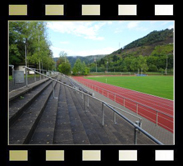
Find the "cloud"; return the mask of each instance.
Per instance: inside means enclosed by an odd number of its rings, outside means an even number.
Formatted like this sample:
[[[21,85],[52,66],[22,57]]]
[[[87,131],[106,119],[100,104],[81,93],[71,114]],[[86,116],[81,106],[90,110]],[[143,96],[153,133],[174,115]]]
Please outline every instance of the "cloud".
[[[174,25],[171,25],[167,28],[170,29],[174,28]]]
[[[172,21],[165,21],[161,23],[163,24],[161,25],[167,26],[168,29],[170,29],[174,28],[174,22]]]
[[[127,24],[127,28],[130,30],[141,31],[147,31],[148,29],[148,27],[146,26],[142,26],[145,24],[139,24],[141,23],[145,23],[141,21],[132,21]]]
[[[104,54],[108,54],[112,53],[115,49],[116,48],[109,47],[106,47],[98,49],[85,50],[73,52],[75,53],[70,55],[82,55],[80,56],[93,55]]]
[[[69,44],[69,41],[61,41],[60,44]]]
[[[85,22],[73,21],[63,21],[61,22],[49,22],[47,23],[47,27],[51,29],[56,32],[63,33],[71,34],[74,35],[82,37],[86,39],[99,40],[104,40],[104,37],[98,35],[100,29],[106,24],[112,24],[109,22],[91,22],[83,21]]]
[[[138,21],[131,21],[133,22],[129,22],[127,25],[128,30],[129,29],[136,28],[140,22]]]
[[[106,47],[98,49],[94,49],[88,50],[90,49],[84,50],[78,50],[80,51],[70,49],[66,49],[58,47],[51,46],[51,50],[53,51],[53,55],[54,57],[58,57],[59,56],[59,52],[63,51],[67,53],[68,56],[77,56],[75,55],[82,56],[92,55],[105,54],[109,54],[116,50],[116,48],[110,47]]]

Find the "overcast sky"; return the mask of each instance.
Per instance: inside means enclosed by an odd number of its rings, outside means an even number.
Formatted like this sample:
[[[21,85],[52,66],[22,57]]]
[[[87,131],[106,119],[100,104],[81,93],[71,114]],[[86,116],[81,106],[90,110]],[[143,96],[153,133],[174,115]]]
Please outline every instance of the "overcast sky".
[[[149,33],[155,30],[161,30],[174,28],[174,21],[51,21],[47,23],[47,28],[48,38],[52,44],[51,48],[54,57],[58,57],[60,51],[64,51],[70,56],[80,55],[81,56],[91,55],[104,54],[109,54],[118,49],[122,47],[139,38],[143,37]]]

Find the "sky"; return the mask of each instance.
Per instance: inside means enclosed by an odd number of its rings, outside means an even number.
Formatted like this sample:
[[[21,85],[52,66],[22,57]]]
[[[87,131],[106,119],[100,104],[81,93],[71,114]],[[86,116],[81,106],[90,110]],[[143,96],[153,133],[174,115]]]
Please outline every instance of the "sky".
[[[53,52],[53,57],[59,57],[59,53],[62,51],[66,52],[68,56],[85,56],[90,55],[109,54],[118,49],[123,47],[133,41],[137,39],[141,38],[145,36],[149,33],[155,30],[162,30],[174,28],[174,21],[48,21],[46,27],[47,25],[47,29],[48,39],[52,44],[50,48]]]

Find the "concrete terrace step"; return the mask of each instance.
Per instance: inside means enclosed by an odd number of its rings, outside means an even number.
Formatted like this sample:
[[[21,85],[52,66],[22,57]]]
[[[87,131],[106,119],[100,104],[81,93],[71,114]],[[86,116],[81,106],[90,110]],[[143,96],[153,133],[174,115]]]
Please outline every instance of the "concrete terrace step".
[[[55,127],[56,119],[57,115],[58,99],[53,98],[53,97],[51,94],[50,96],[44,110],[39,122],[35,130],[30,142],[28,143],[33,144],[53,144],[53,140]],[[57,83],[55,89],[55,97],[58,97],[59,95],[60,89],[60,85],[61,84]]]
[[[92,128],[90,129],[94,131],[91,132],[95,132],[95,133],[102,141],[102,143],[98,142],[97,144],[121,144],[120,140],[114,135],[113,131],[115,131],[115,129],[113,127],[114,124],[110,122],[106,116],[106,112],[105,115],[105,124],[106,125],[102,126],[102,114],[101,107],[102,109],[101,103],[95,100],[93,100],[89,99],[89,107],[87,107],[87,111],[88,117],[92,123]],[[87,100],[86,98],[85,103]],[[84,108],[84,103],[83,106]]]
[[[72,132],[72,134],[79,133],[80,133],[80,135],[76,136],[80,138],[80,142],[78,142],[78,140],[73,134],[73,140],[74,144],[83,144],[82,140],[86,140],[82,136],[88,137],[89,143],[87,144],[134,144],[134,129],[132,126],[122,119],[117,117],[117,124],[114,124],[113,119],[113,115],[112,111],[107,108],[103,108],[105,109],[105,124],[103,127],[101,124],[102,116],[101,107],[102,107],[101,103],[93,99],[90,99],[90,105],[87,109],[87,96],[85,102],[85,107],[88,111],[86,112],[84,108],[84,101],[85,100],[81,99],[81,94],[74,91],[68,88],[66,88],[66,96],[69,110],[69,117],[71,125],[70,125]],[[138,144],[153,144],[153,142],[146,138],[145,137],[144,135],[138,134]],[[63,79],[68,85],[68,80],[65,78]],[[69,125],[66,127],[69,128]],[[66,133],[62,135],[66,135]],[[71,138],[71,133],[70,136]]]
[[[22,113],[25,108],[29,106],[48,85],[50,85],[51,81],[52,80],[47,80],[49,81],[40,84],[30,91],[26,93],[25,92],[22,98],[17,98],[9,102],[9,125],[11,126],[16,119],[17,121],[17,119]]]
[[[138,116],[142,118],[142,128],[154,137],[163,143],[163,144],[170,145],[174,144],[175,136],[175,135],[160,126],[155,125],[154,123],[139,115]],[[84,85],[80,84],[82,83],[76,82],[81,85],[88,90],[94,93],[95,95],[95,97],[99,98],[104,101],[117,107],[120,108],[125,111],[133,114],[135,113],[124,107],[112,100],[104,96],[97,92],[92,89],[89,88]],[[125,116],[129,119],[134,122],[139,119],[133,117],[127,113],[124,113],[123,111],[119,111]]]
[[[44,83],[50,79],[48,78],[46,78],[35,82],[31,84],[28,84],[28,87],[24,86],[20,88],[13,90],[10,92],[9,93],[9,101],[11,101],[22,95],[23,95],[29,91],[30,91],[38,86],[39,86],[43,83]]]
[[[14,118],[14,122],[9,128],[9,144],[37,144],[41,145],[48,144],[78,144],[85,145],[92,144],[96,145],[109,144],[113,145],[134,144],[134,129],[131,125],[121,118],[116,116],[117,125],[113,121],[113,112],[108,108],[104,106],[105,118],[105,123],[102,127],[102,103],[89,97],[89,106],[88,105],[88,97],[85,95],[85,100],[81,98],[81,94],[61,84],[57,83],[53,81],[55,89],[55,95],[59,99],[54,99],[52,95],[52,81],[50,80],[30,92],[25,94],[23,99],[19,100],[17,99],[10,102],[10,111],[13,105],[17,107],[17,109],[14,109],[14,117],[20,109],[21,111],[17,117],[18,119]],[[137,143],[140,144],[155,144],[143,135],[144,134],[137,133]],[[70,81],[67,77],[59,76],[58,78],[63,82],[69,85]]]
[[[66,91],[66,99],[68,106],[68,110],[71,124],[71,128],[73,137],[74,144],[90,144],[90,142],[83,126],[83,124],[78,113],[78,111],[73,101],[70,93],[69,88],[66,87],[65,89]]]
[[[52,90],[52,84],[51,84],[42,92],[40,94],[32,104],[25,110],[24,110],[22,114],[17,121],[13,125],[9,127],[9,144],[27,144],[30,140],[40,118],[42,114],[46,104],[51,94]],[[56,83],[54,81],[54,87]]]
[[[111,132],[106,125],[104,126],[103,127],[101,121],[102,119],[102,115],[100,105],[99,108],[98,106],[96,110],[99,114],[98,116],[95,112],[94,110],[93,112],[93,107],[90,105],[97,104],[92,102],[94,101],[89,100],[89,107],[87,107],[88,103],[87,104],[88,99],[86,97],[85,103],[87,113],[86,111],[87,119],[85,120],[90,122],[90,128],[89,132],[95,135],[97,135],[100,140],[100,141],[93,143],[100,144],[110,144],[114,143],[116,144],[120,144],[120,142]],[[81,95],[79,94],[76,98],[78,103],[79,101],[81,104],[81,106],[84,110],[84,104],[83,104],[84,100],[82,100],[83,101],[82,104],[81,101]],[[85,121],[84,123],[86,123]]]
[[[126,137],[122,137],[120,138],[119,132],[115,129],[113,125],[114,125],[109,118],[105,117],[105,123],[106,123],[104,127],[101,125],[101,118],[99,117],[102,117],[101,112],[101,104],[97,101],[99,103],[97,103],[92,100],[90,100],[90,104],[96,105],[94,109],[99,113],[100,111],[100,115],[97,115],[96,112],[93,111],[93,108],[86,108],[87,106],[87,102],[86,104],[87,98],[85,101],[85,108],[89,110],[88,112],[85,111],[84,106],[84,99],[81,99],[81,94],[75,93],[74,91],[70,90],[69,90],[73,101],[75,105],[77,111],[79,115],[85,131],[91,144],[125,144],[128,142],[123,139]],[[99,119],[97,120],[96,121],[96,116]],[[132,135],[133,133],[133,128],[132,130]]]
[[[54,139],[53,143],[56,144],[74,144],[72,133],[71,124],[68,109],[66,97],[66,93],[65,86],[61,85],[59,97],[58,104],[57,112],[57,116],[55,128]]]
[[[102,142],[95,129],[94,127],[93,129],[93,124],[94,124],[92,120],[87,117],[91,115],[87,115],[89,114],[85,111],[84,106],[84,98],[83,101],[80,97],[80,100],[74,91],[73,93],[73,90],[69,90],[73,101],[74,103],[79,116],[82,123],[85,131],[87,135],[90,142],[90,144],[102,144]]]
[[[104,108],[104,115],[105,113],[104,120],[104,129],[109,135],[110,140],[111,138],[111,143],[114,144],[134,144],[134,128],[128,123],[121,118],[117,116],[116,117],[116,125],[113,121],[113,115],[112,111],[105,107]],[[91,98],[89,111],[94,112],[92,113],[97,115],[95,116],[98,122],[99,123],[101,124],[102,117],[101,106],[102,108],[101,103],[100,103],[93,99],[92,99]],[[138,144],[154,144],[152,141],[147,138],[142,134],[138,134],[137,139]],[[93,100],[93,103],[92,101]]]

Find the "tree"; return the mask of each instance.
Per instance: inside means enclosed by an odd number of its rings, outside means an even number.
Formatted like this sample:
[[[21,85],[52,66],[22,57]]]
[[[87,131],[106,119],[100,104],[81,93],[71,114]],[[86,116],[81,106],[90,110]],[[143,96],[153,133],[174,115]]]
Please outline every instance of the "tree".
[[[83,73],[82,72],[82,64],[80,59],[78,58],[75,63],[73,69],[73,73],[74,75],[79,74]]]
[[[86,65],[84,61],[82,64],[82,73],[80,74],[84,75],[88,75],[89,71],[90,71],[88,67]]]
[[[147,57],[147,61],[146,61],[148,66],[155,65],[157,68],[158,57],[156,56],[151,55]]]
[[[88,75],[89,72],[90,74],[90,69],[87,67],[85,67],[84,75]]]
[[[58,66],[63,63],[65,62],[65,63],[70,61],[67,59],[67,53],[63,51],[62,50],[59,54],[59,58],[56,63],[56,67],[58,70]]]
[[[25,63],[24,59],[24,55],[23,57],[25,50],[24,52],[25,44],[23,42],[23,37],[22,33],[24,26],[25,23],[21,22],[20,23],[16,22],[10,22],[9,25],[9,62],[10,64],[14,64],[15,65],[20,63],[24,61]]]
[[[57,66],[57,70],[62,73],[67,75],[70,74],[71,70],[71,66],[69,60],[67,58],[67,53],[63,51],[62,50],[59,54],[59,58],[56,63]]]
[[[71,66],[70,63],[65,63],[65,62],[61,64],[58,66],[58,71],[66,75],[69,75],[71,70]]]
[[[90,70],[86,65],[84,61],[83,64],[79,58],[76,60],[76,61],[72,70],[73,71],[73,75],[87,75],[90,71]]]
[[[117,62],[115,61],[119,60],[119,57],[116,55],[114,55],[112,60],[114,61],[112,62]]]
[[[137,58],[133,58],[130,65],[130,69],[133,71],[137,71],[138,70],[138,66],[139,66]]]
[[[157,66],[153,64],[151,64],[147,67],[149,67],[149,71],[153,71],[153,72],[157,71]]]
[[[21,63],[25,64],[25,46],[26,44],[27,56],[27,60],[29,64],[39,64],[37,63],[41,62],[45,65],[43,66],[48,68],[45,69],[52,69],[54,65],[54,62],[52,58],[52,52],[50,49],[51,43],[48,41],[46,31],[46,23],[44,22],[39,22],[24,21],[20,22],[9,22],[9,62],[12,64],[17,65]]]
[[[123,67],[123,71],[130,71],[130,67],[132,60],[132,58],[130,57],[126,57],[125,59],[124,57]]]
[[[139,69],[143,69],[144,72],[148,71],[148,67],[146,62],[146,58],[143,56],[141,55],[137,58],[138,62],[138,66],[137,66]]]

